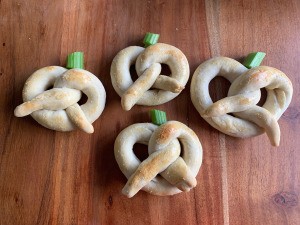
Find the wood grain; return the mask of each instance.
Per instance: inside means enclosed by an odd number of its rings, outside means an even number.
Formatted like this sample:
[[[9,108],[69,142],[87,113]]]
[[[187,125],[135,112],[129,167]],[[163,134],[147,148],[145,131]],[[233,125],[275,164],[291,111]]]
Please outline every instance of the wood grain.
[[[300,224],[299,194],[300,190],[300,156],[299,152],[300,106],[298,68],[300,64],[300,2],[296,0],[287,1],[281,0],[272,1],[260,0],[213,1],[155,0],[142,1],[138,0],[122,1],[70,0],[34,1],[0,0],[0,125],[0,224],[156,224],[286,224],[295,225]],[[172,101],[156,108],[166,111],[169,119],[180,121],[187,124],[198,134],[204,149],[204,161],[197,179],[199,185],[190,192],[170,197],[156,197],[140,191],[132,200],[122,196],[120,192],[126,180],[115,162],[113,151],[114,140],[120,131],[132,123],[149,121],[147,112],[151,107],[136,106],[129,112],[122,111],[119,97],[112,87],[109,74],[111,61],[118,51],[129,45],[140,45],[144,34],[149,31],[161,34],[160,41],[176,46],[186,54],[192,73],[201,62],[214,56],[223,55],[241,60],[248,52],[260,50],[268,53],[263,63],[284,71],[292,80],[294,87],[293,101],[280,120],[282,134],[280,148],[271,147],[266,135],[243,140],[230,137],[216,131],[201,118],[191,103],[189,92],[189,83],[181,95]],[[21,93],[25,80],[38,68],[50,65],[64,65],[67,54],[75,50],[84,51],[87,69],[98,76],[107,90],[107,103],[103,115],[94,123],[95,133],[91,135],[78,131],[64,133],[51,131],[37,124],[31,117],[17,118],[13,116],[13,109],[22,102]],[[228,86],[223,80],[215,80],[210,87],[213,98],[218,99],[225,96]]]

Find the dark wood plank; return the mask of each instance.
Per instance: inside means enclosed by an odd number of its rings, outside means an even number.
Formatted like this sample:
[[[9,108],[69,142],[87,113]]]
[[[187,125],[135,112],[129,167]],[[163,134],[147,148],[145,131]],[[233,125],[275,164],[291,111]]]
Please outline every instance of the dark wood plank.
[[[178,0],[164,1],[158,0],[152,1],[101,1],[87,0],[57,1],[17,1],[1,0],[0,5],[1,20],[0,25],[0,106],[0,224],[189,224],[300,224],[300,210],[298,199],[300,188],[300,157],[298,153],[299,140],[299,84],[298,71],[300,47],[299,35],[300,11],[299,1],[286,1],[280,0],[271,2],[255,0],[247,1],[184,1]],[[111,61],[118,51],[129,45],[140,45],[144,34],[149,31],[161,34],[160,41],[176,46],[182,50],[188,58],[192,74],[200,63],[214,56],[223,55],[241,60],[248,52],[259,50],[268,52],[264,64],[278,68],[285,72],[293,81],[295,93],[290,107],[280,120],[282,138],[280,147],[273,149],[265,135],[244,140],[228,137],[209,126],[199,115],[190,101],[189,83],[181,95],[169,103],[156,107],[168,112],[168,118],[186,123],[198,134],[204,149],[204,161],[198,177],[198,186],[190,192],[170,197],[156,197],[140,191],[132,200],[122,196],[121,190],[126,181],[115,161],[113,153],[114,140],[121,130],[133,123],[149,121],[148,111],[151,107],[136,106],[129,112],[122,111],[119,97],[112,87],[109,74]],[[95,133],[91,135],[78,131],[64,133],[51,131],[40,126],[31,117],[19,118],[13,117],[13,110],[21,102],[21,93],[25,80],[38,68],[50,65],[64,65],[67,53],[78,50],[84,51],[87,69],[98,76],[107,90],[107,103],[103,115],[94,123]],[[229,85],[217,80],[212,83],[211,93],[215,100],[224,96]]]

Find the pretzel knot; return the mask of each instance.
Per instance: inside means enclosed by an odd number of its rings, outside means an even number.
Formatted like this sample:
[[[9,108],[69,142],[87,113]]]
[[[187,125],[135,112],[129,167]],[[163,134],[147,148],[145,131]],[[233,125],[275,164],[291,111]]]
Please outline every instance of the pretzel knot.
[[[240,138],[255,136],[266,132],[273,146],[278,146],[280,141],[280,129],[277,121],[285,111],[291,102],[293,90],[292,83],[284,73],[277,69],[266,66],[259,66],[249,70],[238,62],[232,59],[224,57],[216,57],[205,62],[198,67],[193,76],[191,84],[191,97],[194,105],[202,117],[215,128],[226,134]],[[213,103],[209,93],[208,87],[211,80],[218,75],[230,80],[231,84],[227,97],[218,101]],[[257,105],[261,96],[260,88],[264,88],[268,91],[266,101],[262,107]],[[228,113],[233,113],[234,116],[228,115]]]
[[[157,44],[150,46],[145,49],[137,46],[130,46],[120,51],[113,60],[111,67],[111,78],[113,86],[116,91],[121,98],[121,104],[123,109],[129,111],[135,104],[151,106],[162,104],[171,100],[177,96],[184,89],[189,77],[189,67],[188,62],[184,54],[177,48],[173,46],[161,43],[157,43]],[[161,63],[167,64],[170,68],[171,72],[171,76],[161,75]],[[139,77],[134,83],[132,80],[129,67],[135,63],[136,71]]]
[[[74,69],[68,70],[62,67],[56,66],[50,66],[38,70],[29,77],[24,86],[23,91],[23,99],[24,103],[15,108],[15,116],[22,117],[30,114],[36,121],[47,128],[59,131],[71,131],[77,127],[88,133],[93,133],[94,131],[92,124],[101,114],[105,106],[106,92],[100,80],[94,74],[82,69]],[[86,103],[80,106],[77,102],[81,99],[81,91],[87,95],[88,99]],[[53,88],[47,91],[47,89],[53,86]]]
[[[170,121],[158,127],[154,124],[146,123],[142,123],[134,124],[126,128],[120,133],[116,139],[114,147],[115,156],[118,164],[121,170],[128,180],[122,191],[127,197],[132,197],[141,189],[152,194],[159,195],[173,195],[183,191],[188,191],[197,185],[196,177],[202,162],[202,146],[197,136],[192,130],[182,123],[175,121]],[[140,143],[148,145],[148,151],[149,157],[141,163],[132,150],[135,143]],[[184,148],[181,149],[179,141]],[[180,155],[183,149],[182,158]],[[162,176],[157,176],[159,174]]]

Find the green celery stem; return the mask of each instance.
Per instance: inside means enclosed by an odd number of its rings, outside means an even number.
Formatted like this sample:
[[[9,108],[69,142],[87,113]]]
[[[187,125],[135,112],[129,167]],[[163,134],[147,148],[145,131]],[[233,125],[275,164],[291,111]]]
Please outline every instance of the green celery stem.
[[[83,52],[74,52],[72,53],[67,56],[67,63],[66,68],[71,69],[77,68],[84,69],[84,56]]]

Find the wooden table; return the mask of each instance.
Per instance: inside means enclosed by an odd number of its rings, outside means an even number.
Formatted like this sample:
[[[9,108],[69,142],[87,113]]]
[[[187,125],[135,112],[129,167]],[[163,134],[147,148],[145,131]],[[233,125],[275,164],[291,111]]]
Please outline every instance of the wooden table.
[[[33,1],[1,0],[0,5],[0,92],[1,113],[0,119],[0,224],[156,224],[292,224],[300,224],[299,194],[300,190],[300,139],[299,135],[300,129],[299,67],[300,63],[300,2],[295,0],[264,1],[260,0],[242,1],[181,1],[141,1],[137,0],[111,1],[48,0]],[[177,47],[185,53],[189,62],[192,75],[198,65],[211,57],[222,55],[240,60],[251,51],[263,51],[268,54],[262,64],[275,67],[285,72],[293,82],[294,92],[292,103],[279,122],[282,131],[280,147],[276,148],[271,146],[266,134],[243,140],[227,136],[210,127],[200,116],[191,103],[189,91],[190,79],[185,90],[174,100],[154,108],[166,111],[169,119],[181,121],[193,129],[201,140],[204,150],[204,161],[197,177],[198,185],[192,191],[169,197],[156,197],[141,191],[131,200],[120,194],[126,180],[115,161],[113,151],[114,140],[121,130],[133,123],[149,121],[148,112],[152,107],[136,106],[128,113],[121,109],[120,98],[113,89],[110,77],[110,65],[117,52],[130,45],[140,45],[144,34],[149,31],[161,34],[160,41]],[[13,114],[14,108],[21,103],[21,91],[26,80],[36,69],[50,65],[65,65],[66,54],[74,51],[83,51],[85,55],[85,66],[101,80],[107,92],[107,102],[103,115],[94,123],[95,133],[91,135],[78,131],[62,133],[49,130],[41,126],[30,117],[16,118]],[[211,92],[215,100],[224,97],[229,83],[217,78],[211,85]],[[146,152],[146,147],[139,147]]]

